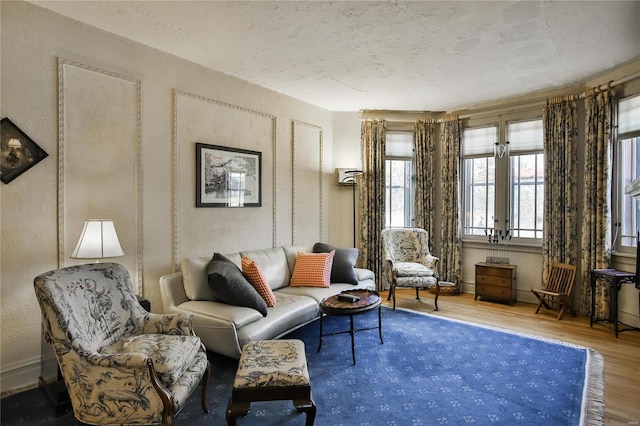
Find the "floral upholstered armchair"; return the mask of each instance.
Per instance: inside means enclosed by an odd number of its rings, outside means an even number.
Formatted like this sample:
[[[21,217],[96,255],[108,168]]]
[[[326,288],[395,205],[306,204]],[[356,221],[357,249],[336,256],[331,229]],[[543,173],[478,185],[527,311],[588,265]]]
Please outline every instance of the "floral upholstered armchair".
[[[35,292],[42,311],[45,337],[53,346],[78,424],[173,424],[173,417],[184,405],[187,399],[202,380],[202,407],[207,412],[206,387],[210,372],[210,366],[204,347],[197,336],[193,333],[190,316],[182,314],[163,315],[150,313],[143,309],[132,290],[129,274],[123,266],[115,263],[95,263],[58,269],[40,275],[34,279]]]
[[[437,303],[440,288],[438,276],[438,266],[439,258],[431,255],[428,246],[428,235],[424,229],[416,228],[389,228],[383,230],[381,234],[385,255],[383,266],[385,277],[390,286],[388,300],[393,296],[393,309],[396,307],[395,287],[405,287],[416,288],[416,299],[420,300],[419,290],[436,286],[435,301],[435,311],[439,310]]]

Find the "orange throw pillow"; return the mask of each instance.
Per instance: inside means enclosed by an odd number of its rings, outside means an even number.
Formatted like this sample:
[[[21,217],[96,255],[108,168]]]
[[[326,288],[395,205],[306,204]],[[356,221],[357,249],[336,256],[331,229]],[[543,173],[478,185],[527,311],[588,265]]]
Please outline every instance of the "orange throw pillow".
[[[335,250],[328,253],[312,253],[298,252],[297,258],[294,270],[293,275],[290,281],[290,286],[330,287],[330,278]]]
[[[242,271],[247,279],[265,301],[268,307],[274,307],[276,304],[276,299],[267,281],[264,276],[260,267],[255,261],[248,257],[242,257]]]

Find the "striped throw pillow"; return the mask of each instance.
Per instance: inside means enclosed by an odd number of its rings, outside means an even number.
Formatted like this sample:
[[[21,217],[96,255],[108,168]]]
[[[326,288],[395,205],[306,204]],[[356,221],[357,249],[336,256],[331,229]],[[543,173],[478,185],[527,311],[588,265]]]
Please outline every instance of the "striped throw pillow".
[[[330,287],[330,280],[333,261],[335,250],[328,253],[312,253],[298,252],[293,275],[290,281],[290,286],[326,287]]]
[[[247,279],[265,301],[268,307],[274,307],[276,304],[276,299],[267,281],[264,276],[260,267],[254,260],[248,257],[242,257],[241,264],[243,273]]]

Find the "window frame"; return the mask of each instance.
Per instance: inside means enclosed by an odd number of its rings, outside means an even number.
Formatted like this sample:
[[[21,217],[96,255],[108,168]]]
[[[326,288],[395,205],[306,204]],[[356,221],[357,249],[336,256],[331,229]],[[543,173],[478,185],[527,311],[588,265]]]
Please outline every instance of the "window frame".
[[[544,227],[544,178],[546,171],[546,166],[544,154],[544,123],[541,123],[543,128],[542,141],[542,148],[538,149],[532,149],[522,150],[512,153],[508,148],[507,152],[509,159],[507,167],[508,169],[508,201],[506,207],[507,211],[506,214],[508,218],[508,224],[512,225],[514,212],[514,188],[515,184],[512,179],[513,161],[513,157],[517,156],[534,155],[541,155],[542,166],[543,170],[542,179],[542,194],[543,200],[540,214],[541,214],[543,222],[542,226],[539,231],[535,227],[533,231],[535,235],[540,232],[540,237],[518,237],[512,236],[512,241],[533,243],[541,246],[543,237]],[[527,118],[511,119],[505,120],[504,130],[506,135],[509,124],[536,121],[542,121],[542,116],[535,118]],[[538,186],[537,174],[536,170],[536,180],[534,183],[534,187]],[[537,209],[537,202],[535,208]],[[537,191],[535,193],[537,197]]]
[[[466,205],[467,195],[471,190],[472,186],[466,185],[466,177],[467,173],[466,160],[483,159],[487,160],[494,157],[494,182],[493,186],[494,190],[493,199],[493,221],[495,226],[498,214],[496,210],[497,202],[495,198],[497,193],[498,177],[496,173],[497,169],[495,165],[495,158],[494,151],[489,154],[473,154],[465,156],[461,148],[461,164],[460,168],[461,181],[463,185],[461,185],[461,226],[463,238],[470,238],[475,240],[480,239],[487,239],[486,235],[482,235],[471,233],[469,234],[465,233],[467,228],[472,230],[480,228],[472,226],[466,227]],[[463,145],[464,143],[464,130],[471,130],[494,127],[496,130],[495,134],[498,135],[500,130],[497,122],[483,125],[464,127],[463,132]],[[486,203],[485,212],[489,213],[489,203]],[[492,220],[487,217],[485,223],[490,224]],[[488,200],[488,194],[485,198]]]
[[[619,102],[634,97],[640,96],[640,81],[634,85],[621,90],[616,98],[614,132],[613,140],[611,145],[612,153],[611,157],[612,163],[610,168],[611,178],[611,224],[612,252],[621,254],[635,255],[637,249],[633,244],[633,239],[631,246],[627,245],[623,245],[623,238],[621,228],[618,224],[622,224],[623,205],[625,198],[630,195],[625,194],[624,178],[622,170],[623,166],[620,156],[625,154],[620,145],[623,141],[636,138],[640,138],[640,130],[637,130],[621,134],[618,133],[618,114]],[[635,226],[637,231],[640,226],[640,216],[637,216]],[[638,146],[636,154],[637,158],[640,154],[640,147]],[[635,202],[637,211],[640,200],[636,199]],[[636,168],[639,169],[640,165],[636,162]],[[627,235],[627,237],[633,237],[633,235]],[[631,203],[635,203],[632,199]]]
[[[413,149],[411,156],[388,155],[385,152],[385,175],[388,167],[387,161],[399,161],[408,162],[411,169],[409,175],[409,179],[406,179],[407,172],[405,170],[405,183],[404,190],[405,194],[404,225],[403,227],[412,227],[414,216],[414,205],[415,183],[413,177],[415,174],[415,132],[412,130],[387,130],[386,134],[387,140],[390,134],[401,133],[411,135]],[[385,176],[385,229],[398,227],[391,224],[391,218],[387,211],[391,212],[390,208],[391,194],[387,189],[386,179],[392,176]]]
[[[544,147],[540,150],[524,150],[512,154],[508,148],[505,155],[506,160],[500,160],[495,156],[495,147],[491,155],[495,160],[494,227],[504,232],[511,221],[513,181],[511,183],[511,167],[513,155],[524,155],[536,153],[544,153]],[[541,109],[527,108],[520,111],[502,115],[498,114],[477,118],[471,118],[463,120],[463,130],[493,126],[497,128],[498,143],[506,143],[507,127],[508,123],[542,120]],[[487,157],[483,154],[464,156],[464,147],[462,147],[460,156],[461,208],[460,223],[463,241],[472,242],[488,242],[488,236],[467,234],[465,224],[466,201],[465,192],[467,191],[465,169],[465,159],[470,158]],[[542,238],[512,237],[509,244],[542,247]],[[543,166],[545,165],[543,155]]]

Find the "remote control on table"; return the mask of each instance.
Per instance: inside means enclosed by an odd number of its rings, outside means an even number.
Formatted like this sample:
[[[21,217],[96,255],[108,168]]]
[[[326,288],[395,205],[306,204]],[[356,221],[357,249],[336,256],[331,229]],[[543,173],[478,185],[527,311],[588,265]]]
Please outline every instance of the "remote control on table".
[[[339,294],[338,297],[339,300],[351,302],[355,302],[361,299],[357,296],[348,294]]]

